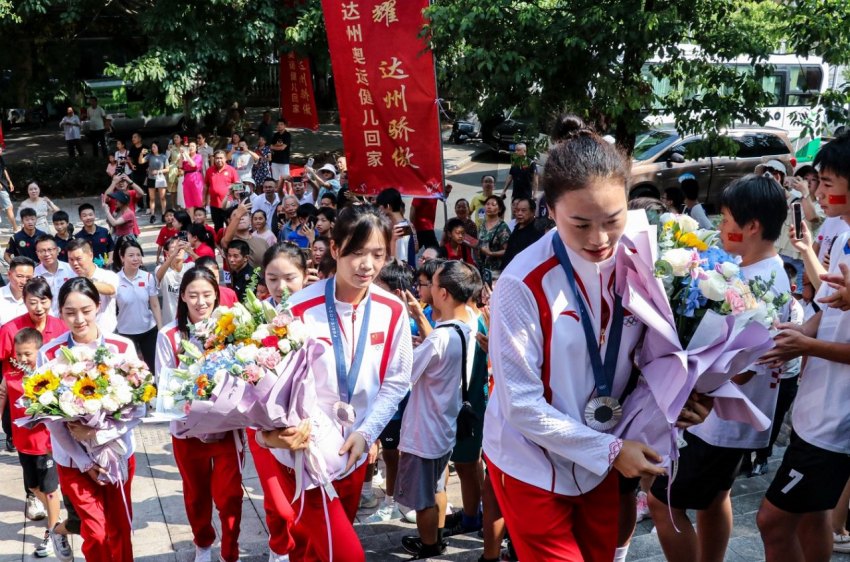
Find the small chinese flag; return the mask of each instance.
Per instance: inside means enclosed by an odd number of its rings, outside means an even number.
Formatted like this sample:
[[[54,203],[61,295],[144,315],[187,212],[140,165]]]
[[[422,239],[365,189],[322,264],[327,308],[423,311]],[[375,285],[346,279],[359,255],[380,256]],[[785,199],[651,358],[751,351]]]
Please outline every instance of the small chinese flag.
[[[385,336],[383,332],[370,333],[370,339],[371,345],[379,345],[384,344]]]

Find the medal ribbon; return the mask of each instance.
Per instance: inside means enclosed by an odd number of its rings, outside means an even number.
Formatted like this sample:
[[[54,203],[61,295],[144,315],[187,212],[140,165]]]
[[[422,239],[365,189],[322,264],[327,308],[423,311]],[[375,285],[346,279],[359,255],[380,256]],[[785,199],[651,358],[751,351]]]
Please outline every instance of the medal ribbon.
[[[615,293],[614,314],[607,346],[604,366],[597,341],[586,305],[578,288],[573,268],[565,247],[559,236],[556,232],[553,241],[554,252],[564,270],[571,289],[575,296],[580,315],[597,390],[597,395],[601,397],[611,397],[623,327],[624,311],[621,297]]]
[[[371,303],[371,298],[367,295],[364,306],[365,308],[360,333],[353,353],[351,366],[346,373],[342,338],[335,303],[334,293],[335,281],[331,279],[326,282],[325,291],[325,306],[334,353],[340,398],[342,402],[349,403],[355,387],[364,355],[369,326]]]

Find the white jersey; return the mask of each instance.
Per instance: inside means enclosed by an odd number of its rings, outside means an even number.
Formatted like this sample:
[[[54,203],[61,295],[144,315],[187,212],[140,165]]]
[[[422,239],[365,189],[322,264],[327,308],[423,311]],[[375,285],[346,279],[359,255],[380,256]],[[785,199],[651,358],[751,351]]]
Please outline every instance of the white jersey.
[[[102,332],[101,338],[89,344],[79,344],[72,341],[71,334],[67,332],[43,345],[39,352],[38,365],[40,366],[55,358],[61,347],[67,347],[70,343],[96,348],[103,343],[112,353],[134,360],[138,360],[135,346],[132,341],[116,334]],[[52,456],[55,462],[61,466],[83,469],[81,465],[87,461],[87,454],[78,444],[76,450],[66,450],[61,443],[76,442],[70,437],[67,427],[63,422],[48,424],[51,435]],[[134,454],[135,448],[135,442],[132,429],[125,430],[101,430],[97,432],[97,438],[99,442],[106,443],[118,437],[122,440],[127,451],[123,458],[127,459]],[[56,437],[57,432],[63,432],[68,434],[59,442]]]
[[[596,386],[576,299],[553,249],[553,238],[558,232],[553,229],[512,260],[502,273],[493,296],[489,342],[495,388],[486,411],[483,448],[489,460],[504,472],[521,481],[554,493],[572,496],[588,493],[603,481],[619,451],[619,441],[615,436],[592,429],[585,424],[584,413],[588,401],[596,396]],[[588,262],[567,249],[596,334],[611,327],[614,306],[615,258],[600,263]],[[626,310],[612,395],[621,398],[631,374],[635,349],[643,339],[644,326]],[[607,339],[599,348],[604,359],[608,344]]]
[[[712,410],[704,422],[687,430],[711,445],[728,448],[755,449],[766,447],[769,442],[771,430],[758,431],[749,424],[721,419]],[[785,372],[790,371],[794,374],[799,371],[799,361],[793,360],[776,369],[755,365],[748,367],[747,371],[752,371],[756,374],[748,381],[738,388],[769,419],[773,419],[778,395],[779,382]],[[776,255],[740,269],[743,277],[747,282],[758,277],[768,282],[773,274],[775,278],[772,292],[776,295],[791,292],[789,279],[784,269],[784,261]],[[779,322],[789,322],[793,319],[799,324],[802,320],[802,307],[793,297],[779,312]],[[792,316],[792,308],[797,310]]]
[[[809,357],[802,376],[792,415],[792,421],[795,431],[804,441],[819,448],[838,453],[850,455],[850,364],[830,361],[816,357]],[[823,307],[817,334],[817,340],[850,344],[850,314],[834,308]],[[850,266],[850,231],[835,238],[830,255],[830,273],[840,273],[839,264],[843,263]],[[827,283],[823,283],[814,301],[834,293]]]

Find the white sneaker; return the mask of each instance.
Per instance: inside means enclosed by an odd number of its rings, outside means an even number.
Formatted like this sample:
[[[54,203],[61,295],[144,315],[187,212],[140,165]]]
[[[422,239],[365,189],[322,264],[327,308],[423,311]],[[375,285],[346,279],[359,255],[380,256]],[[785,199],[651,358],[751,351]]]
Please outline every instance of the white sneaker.
[[[402,519],[410,523],[416,523],[416,511],[400,504],[397,504],[400,511],[402,515]],[[447,507],[446,512],[451,513],[453,509],[453,505],[451,503],[447,503]]]
[[[385,482],[385,481],[384,477],[379,469],[376,469],[375,473],[373,476],[372,482],[374,486],[382,486]]]
[[[198,547],[196,544],[196,551],[194,561],[197,562],[211,562],[212,546],[204,548]]]
[[[46,530],[44,534],[43,538],[38,544],[33,552],[33,556],[37,558],[44,558],[49,556],[53,554],[54,552],[53,546],[51,541],[50,532]]]
[[[395,502],[390,503],[385,503],[375,512],[366,519],[366,523],[386,522],[392,520],[402,519],[403,515]],[[413,513],[415,519],[415,510]]]
[[[359,509],[370,509],[378,506],[379,500],[374,493],[370,494],[362,494],[359,503]]]
[[[288,554],[279,555],[274,553],[273,551],[270,551],[268,562],[290,562],[290,558],[289,558]]]
[[[650,517],[650,511],[649,511],[647,494],[641,490],[637,495],[636,502],[636,521],[640,522]]]
[[[47,515],[46,511],[42,503],[33,495],[27,497],[26,504],[26,517],[31,520],[36,521],[45,519]]]
[[[56,531],[51,530],[50,537],[55,555],[61,562],[73,562],[74,558],[73,551],[69,543],[67,536],[54,532]],[[59,522],[55,525],[58,526]]]

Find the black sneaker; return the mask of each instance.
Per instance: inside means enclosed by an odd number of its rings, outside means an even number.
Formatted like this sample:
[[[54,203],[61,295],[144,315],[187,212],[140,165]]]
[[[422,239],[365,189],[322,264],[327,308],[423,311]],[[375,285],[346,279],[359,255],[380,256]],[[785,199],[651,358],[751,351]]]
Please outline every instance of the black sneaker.
[[[480,524],[472,527],[467,527],[463,525],[463,511],[462,510],[446,515],[445,524],[443,535],[445,537],[475,532],[481,530],[482,526]]]
[[[765,459],[756,459],[749,474],[750,477],[756,477],[765,475],[768,471],[768,461]]]
[[[149,220],[150,224],[153,224],[157,221],[156,220],[155,214],[151,213],[150,218]]]
[[[417,535],[407,535],[402,538],[401,543],[405,551],[416,556],[420,556],[423,552],[423,544],[420,537]],[[425,556],[436,556],[441,554],[447,549],[447,544],[444,540],[434,545],[428,545],[427,551],[431,553]],[[434,552],[430,552],[433,548]]]
[[[15,448],[12,437],[9,435],[6,436],[5,449],[6,451],[12,453],[16,452],[16,448]]]

